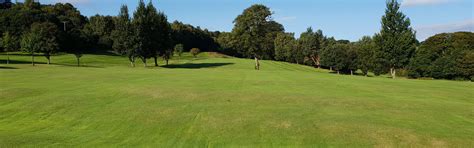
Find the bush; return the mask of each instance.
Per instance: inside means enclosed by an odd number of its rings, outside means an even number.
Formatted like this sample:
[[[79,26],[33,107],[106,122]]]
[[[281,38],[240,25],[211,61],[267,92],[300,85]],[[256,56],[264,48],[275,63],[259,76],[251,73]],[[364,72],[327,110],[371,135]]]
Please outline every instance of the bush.
[[[196,56],[200,53],[200,49],[198,48],[192,48],[190,51],[190,52],[196,59]]]

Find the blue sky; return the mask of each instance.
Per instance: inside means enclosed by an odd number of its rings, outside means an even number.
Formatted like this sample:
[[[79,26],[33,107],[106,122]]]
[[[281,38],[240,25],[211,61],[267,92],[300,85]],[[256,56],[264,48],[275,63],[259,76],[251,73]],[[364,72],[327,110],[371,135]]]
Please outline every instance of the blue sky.
[[[346,39],[355,41],[365,35],[372,35],[380,30],[380,18],[384,14],[385,4],[385,0],[153,0],[154,5],[160,10],[165,12],[170,21],[177,20],[214,31],[230,31],[233,27],[232,20],[246,8],[254,4],[263,4],[271,8],[274,13],[273,19],[283,24],[287,32],[293,32],[298,35],[310,26],[316,29],[322,29],[325,34],[329,36],[333,36],[339,39]],[[418,39],[423,40],[432,35],[442,32],[467,31],[474,32],[474,19],[473,0],[399,0],[402,4],[402,10],[412,21],[412,25],[417,31],[417,35]],[[121,4],[127,4],[131,10],[133,12],[139,0],[40,0],[41,3],[47,3],[66,2],[73,3],[84,15],[89,16],[97,14],[106,15],[117,15]]]

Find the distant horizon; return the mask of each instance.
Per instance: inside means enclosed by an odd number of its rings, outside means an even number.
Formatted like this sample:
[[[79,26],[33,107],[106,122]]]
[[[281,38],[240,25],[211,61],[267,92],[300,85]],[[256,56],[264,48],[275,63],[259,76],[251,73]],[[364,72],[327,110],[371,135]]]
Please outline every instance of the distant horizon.
[[[303,0],[297,0],[290,2],[286,2],[283,0],[259,0],[241,1],[219,0],[185,1],[187,0],[152,0],[155,7],[166,14],[169,22],[178,21],[212,31],[230,32],[234,26],[233,21],[243,10],[254,4],[263,4],[269,7],[274,12],[273,19],[278,22],[284,25],[285,31],[295,33],[296,38],[310,26],[315,30],[321,29],[325,35],[345,40],[356,41],[365,36],[371,36],[380,30],[380,21],[385,9],[385,1],[378,1],[362,0],[358,1],[328,0],[315,1]],[[474,32],[473,2],[469,0],[452,0],[448,1],[444,0],[399,0],[402,4],[401,10],[409,17],[412,23],[411,25],[416,31],[418,40],[423,41],[427,38],[436,34],[463,31]],[[83,0],[42,0],[39,2],[43,4],[66,3],[70,3],[80,10],[82,15],[89,17],[97,14],[115,16],[117,15],[122,4],[126,4],[129,8],[130,13],[132,16],[139,0],[105,0],[101,1]]]

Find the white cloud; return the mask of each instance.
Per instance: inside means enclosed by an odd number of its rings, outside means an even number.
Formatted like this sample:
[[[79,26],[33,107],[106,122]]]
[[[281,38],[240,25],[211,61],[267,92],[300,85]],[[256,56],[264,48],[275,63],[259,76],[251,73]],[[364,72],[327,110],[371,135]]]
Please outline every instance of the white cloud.
[[[403,7],[407,6],[406,7],[412,6],[423,5],[431,5],[447,3],[456,1],[454,0],[403,0],[402,5]]]
[[[429,37],[439,33],[445,33],[463,31],[474,32],[474,19],[472,19],[468,20],[445,24],[436,24],[432,25],[416,26],[414,27],[417,32],[417,38],[421,41],[423,41]]]

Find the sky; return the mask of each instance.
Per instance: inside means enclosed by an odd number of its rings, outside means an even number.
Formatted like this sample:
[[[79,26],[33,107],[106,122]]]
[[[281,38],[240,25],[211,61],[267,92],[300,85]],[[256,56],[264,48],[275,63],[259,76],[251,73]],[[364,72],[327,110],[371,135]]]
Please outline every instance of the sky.
[[[344,39],[355,41],[366,35],[372,35],[380,31],[381,26],[380,22],[385,10],[385,0],[153,0],[154,6],[167,15],[170,22],[176,20],[213,31],[231,31],[234,25],[233,20],[247,8],[254,4],[263,4],[267,6],[274,12],[273,19],[284,25],[286,32],[291,32],[295,33],[297,37],[309,27],[323,30],[324,34],[328,36],[333,36],[337,39]],[[399,0],[402,4],[401,11],[409,17],[413,27],[417,33],[417,38],[421,41],[435,34],[444,32],[467,31],[474,32],[474,0]],[[106,15],[117,15],[122,4],[126,4],[133,13],[139,0],[39,0],[44,4],[59,3],[72,3],[80,10],[83,15],[90,16],[97,14]],[[147,4],[149,0],[144,0]]]

